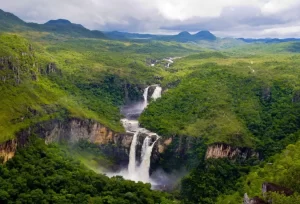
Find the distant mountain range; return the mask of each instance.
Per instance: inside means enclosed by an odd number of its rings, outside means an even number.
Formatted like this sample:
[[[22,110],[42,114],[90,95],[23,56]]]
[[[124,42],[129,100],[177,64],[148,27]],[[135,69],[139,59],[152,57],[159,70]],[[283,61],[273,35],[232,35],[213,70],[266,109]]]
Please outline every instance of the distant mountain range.
[[[196,34],[192,35],[186,31],[182,32],[177,35],[160,35],[142,34],[122,32],[115,31],[102,33],[104,32],[94,30],[90,30],[79,24],[75,24],[65,19],[51,20],[44,24],[31,23],[27,23],[22,20],[13,14],[0,9],[0,31],[14,31],[18,32],[23,31],[42,31],[59,34],[68,35],[74,37],[99,38],[107,38],[117,40],[150,40],[173,41],[181,42],[198,41],[202,40],[211,41],[216,40],[216,36],[208,31],[201,31]]]
[[[4,11],[0,9],[0,31],[10,31],[8,32],[17,31],[15,32],[22,31],[42,31],[54,33],[59,34],[69,35],[75,37],[98,38],[106,38],[106,36],[100,31],[92,31],[86,28],[79,24],[75,24],[70,22],[70,21],[62,19],[55,20],[51,20],[44,24],[31,23],[27,23],[11,13],[7,12],[4,12]]]
[[[238,39],[243,41],[247,43],[274,43],[291,42],[300,41],[300,39],[298,38],[286,38],[282,39],[276,38],[263,38],[259,39],[247,38],[238,38]]]
[[[112,32],[105,32],[105,35],[109,38],[117,40],[126,40],[130,39],[135,40],[133,39],[148,40],[154,40],[171,41],[184,42],[197,41],[204,40],[209,41],[213,41],[217,39],[213,34],[208,31],[201,31],[193,35],[186,31],[180,33],[176,35],[157,35],[145,34],[131,33],[114,31]]]
[[[201,31],[195,34],[191,34],[186,31],[181,32],[176,35],[161,35],[145,34],[122,32],[117,31],[107,32],[103,32],[96,30],[90,30],[86,28],[80,24],[75,24],[65,19],[51,20],[44,24],[31,23],[27,23],[22,20],[13,14],[0,9],[0,32],[11,32],[34,31],[40,31],[53,33],[57,34],[68,35],[72,37],[95,38],[103,38],[117,40],[152,40],[165,41],[188,42],[209,41],[211,42],[216,40],[218,38],[209,31]],[[284,39],[272,38],[257,39],[245,38],[238,38],[236,39],[248,43],[272,43],[291,42],[300,41],[300,39],[296,38],[288,38]]]

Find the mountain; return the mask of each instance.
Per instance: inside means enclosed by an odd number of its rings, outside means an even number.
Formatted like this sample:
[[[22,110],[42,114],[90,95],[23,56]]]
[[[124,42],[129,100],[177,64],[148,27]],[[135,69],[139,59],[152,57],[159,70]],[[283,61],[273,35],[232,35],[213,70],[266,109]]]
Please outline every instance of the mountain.
[[[191,34],[187,31],[183,31],[176,35],[157,35],[145,34],[131,33],[115,31],[111,31],[113,32],[105,32],[105,34],[108,38],[116,40],[153,40],[166,41],[187,42],[194,41],[194,42],[202,40],[209,41],[213,41],[217,39],[213,34],[208,31],[201,31],[193,35]]]
[[[247,43],[274,43],[291,42],[300,41],[300,39],[298,38],[286,38],[282,39],[276,38],[262,38],[258,39],[250,38],[238,38],[238,39],[243,41]]]
[[[92,31],[86,28],[80,24],[75,24],[70,22],[70,21],[63,19],[59,19],[57,20],[51,20],[41,26],[42,29],[49,32],[53,32],[61,34],[68,34],[77,37],[97,38],[105,38],[105,36],[102,32],[98,31]]]
[[[190,38],[192,36],[189,32],[185,31],[181,32],[176,36],[179,37],[186,38]]]
[[[156,37],[156,35],[147,34],[131,33],[115,31],[110,31],[112,32],[104,32],[104,33],[108,38],[116,40],[126,40],[130,39],[135,40],[141,39],[142,40],[152,39]]]
[[[173,40],[179,42],[185,42],[192,41],[193,37],[189,32],[185,31],[184,31],[182,32],[181,32],[177,35],[173,37]]]
[[[0,31],[4,32],[6,31],[10,32],[14,31],[16,32],[31,31],[38,31],[54,33],[59,34],[68,35],[73,37],[96,38],[105,38],[105,35],[100,31],[94,31],[90,30],[79,24],[75,24],[65,19],[51,20],[44,24],[31,23],[27,23],[22,20],[13,14],[8,12],[4,12],[4,11],[0,9]]]
[[[188,42],[195,42],[203,40],[206,41],[213,41],[217,39],[213,34],[208,31],[201,31],[193,35],[186,31],[183,31],[176,35],[170,36],[172,35],[160,36],[160,40],[170,41],[183,42],[183,43]]]
[[[213,41],[217,39],[216,36],[215,36],[211,33],[208,31],[201,31],[193,35],[194,38],[198,40],[204,40]]]
[[[47,25],[71,25],[72,24],[69,20],[63,19],[60,19],[56,20],[51,20],[44,24]],[[84,27],[82,25],[78,24],[79,25],[82,27]]]
[[[26,30],[26,23],[19,18],[13,14],[8,12],[6,12],[0,9],[0,32],[3,31],[13,31],[17,29],[21,29]]]

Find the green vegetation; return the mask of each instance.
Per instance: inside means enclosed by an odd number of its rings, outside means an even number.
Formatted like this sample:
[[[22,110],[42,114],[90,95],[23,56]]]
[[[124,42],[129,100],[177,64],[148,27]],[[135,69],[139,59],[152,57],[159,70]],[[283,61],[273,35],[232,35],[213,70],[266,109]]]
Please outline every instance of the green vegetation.
[[[241,200],[246,191],[250,197],[259,196],[261,197],[261,187],[264,181],[273,182],[279,184],[285,187],[289,188],[295,192],[295,195],[291,197],[287,197],[276,195],[269,195],[274,199],[274,203],[298,203],[300,199],[300,147],[300,142],[298,142],[294,145],[288,145],[286,149],[282,153],[275,156],[269,159],[270,160],[260,167],[253,168],[250,173],[246,176],[241,178],[238,183],[237,192],[230,195],[223,196],[219,197],[218,203],[236,203]]]
[[[150,104],[147,109],[142,115],[140,119],[142,125],[149,129],[156,131],[163,136],[184,135],[207,138],[207,144],[222,142],[233,146],[257,148],[263,155],[271,155],[281,150],[290,142],[294,142],[298,139],[290,135],[299,129],[299,115],[300,107],[298,101],[298,77],[293,73],[297,72],[296,62],[279,62],[275,61],[250,64],[256,58],[248,59],[249,63],[244,63],[242,58],[240,62],[221,54],[213,53],[203,53],[205,54],[192,55],[180,61],[176,67],[169,70],[174,76],[166,81],[166,86],[179,79],[179,84],[174,88],[167,91],[162,98],[155,103]],[[221,64],[207,63],[207,59],[213,61],[217,58]],[[193,66],[194,62],[202,60],[206,62],[197,66]],[[177,66],[181,66],[184,63],[187,67],[178,70]]]
[[[261,195],[261,185],[264,181],[277,183],[295,191],[295,195],[288,197],[276,194],[271,194],[274,203],[299,203],[300,183],[299,151],[300,121],[300,69],[299,42],[274,43],[270,44],[259,43],[247,44],[237,39],[216,39],[208,33],[198,34],[209,35],[212,41],[200,41],[196,43],[179,43],[174,39],[139,40],[135,39],[119,41],[105,39],[101,32],[89,31],[81,26],[62,20],[49,22],[45,25],[27,24],[15,16],[0,10],[0,92],[0,144],[15,137],[17,133],[38,123],[55,119],[64,120],[70,118],[92,119],[116,132],[124,132],[120,119],[119,107],[128,101],[141,100],[143,89],[150,84],[161,84],[165,91],[163,97],[150,104],[140,118],[141,125],[165,138],[174,136],[171,144],[156,164],[168,172],[185,166],[190,173],[182,179],[180,193],[175,195],[184,203],[240,203],[245,192],[251,197]],[[0,165],[0,201],[6,203],[170,203],[168,195],[160,192],[151,191],[148,184],[136,183],[117,177],[110,179],[100,174],[95,174],[103,168],[113,168],[115,161],[104,156],[97,146],[83,140],[71,147],[52,144],[47,147],[38,139],[33,139],[24,149],[19,149],[15,157],[4,165]],[[258,153],[260,157],[228,159],[205,159],[206,148],[213,144],[226,144],[234,147],[250,149]],[[166,69],[163,57],[185,56]],[[192,37],[186,32],[174,37],[179,41],[186,42]],[[70,158],[71,153],[81,163]],[[154,67],[150,66],[155,60],[159,60]],[[212,48],[222,50],[217,52],[208,50]],[[18,35],[3,32],[18,32]],[[86,167],[95,171],[88,171]]]
[[[52,41],[48,39],[43,39],[44,35],[39,38],[34,32],[33,34],[38,40],[32,43],[21,36],[6,34],[0,35],[0,53],[1,65],[0,74],[1,78],[0,85],[2,96],[0,100],[1,104],[0,130],[2,133],[0,141],[5,141],[14,137],[17,132],[36,123],[57,118],[75,117],[80,118],[87,118],[95,120],[117,132],[124,131],[120,123],[119,105],[124,104],[126,100],[136,100],[141,98],[143,86],[155,82],[155,76],[160,76],[164,71],[161,66],[150,70],[146,63],[146,59],[161,55],[167,56],[168,50],[174,50],[173,55],[196,51],[185,46],[177,45],[173,43],[158,43],[142,44],[92,39],[57,39]],[[161,48],[169,48],[164,52]]]
[[[70,157],[68,153],[59,149],[57,145],[52,145],[46,146],[42,140],[32,138],[30,143],[27,147],[20,150],[13,159],[9,161],[4,165],[0,165],[0,202],[3,203],[78,203],[129,203],[174,203],[168,199],[167,194],[156,191],[150,191],[150,184],[136,183],[132,181],[127,181],[120,177],[114,177],[110,179],[103,175],[94,173],[93,171],[87,169],[81,164]]]
[[[187,153],[193,159],[185,158],[181,162],[191,169],[189,175],[182,180],[181,196],[186,203],[215,203],[218,196],[240,190],[238,179],[244,180],[244,176],[251,171],[251,167],[261,164],[256,157],[248,160],[205,160],[204,155],[199,149],[205,148],[203,144],[225,143],[235,147],[246,147],[251,148],[258,152],[261,159],[271,161],[270,157],[284,149],[287,145],[295,143],[299,140],[299,113],[300,109],[298,97],[299,83],[299,56],[289,54],[249,56],[238,57],[231,53],[206,52],[179,59],[176,64],[166,71],[171,72],[164,80],[164,86],[169,88],[164,94],[162,98],[150,104],[140,118],[141,124],[162,136],[190,136],[202,139],[202,143],[195,144]],[[160,164],[168,171],[168,165],[173,165],[164,157]],[[260,184],[268,179],[264,177],[255,188],[257,192],[261,192]],[[241,203],[241,197],[239,197],[232,203]],[[240,196],[248,190],[241,189]],[[284,177],[288,183],[292,178]]]

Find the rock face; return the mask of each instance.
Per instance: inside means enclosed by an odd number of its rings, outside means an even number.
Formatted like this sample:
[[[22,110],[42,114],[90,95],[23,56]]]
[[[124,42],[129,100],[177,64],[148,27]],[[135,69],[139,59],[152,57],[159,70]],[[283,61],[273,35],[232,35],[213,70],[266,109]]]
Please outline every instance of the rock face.
[[[116,143],[121,142],[124,146],[129,147],[130,143],[128,145],[127,137],[122,137],[122,141],[119,141],[121,134],[116,133],[112,131],[108,128],[104,126],[99,123],[92,120],[83,120],[74,118],[66,121],[56,121],[56,120],[41,124],[38,124],[34,129],[37,134],[44,138],[46,143],[59,142],[64,142],[73,143],[77,142],[82,139],[84,139],[96,144],[101,144]]]
[[[262,199],[258,197],[255,197],[250,199],[247,194],[246,192],[244,196],[243,204],[267,204],[267,202],[266,202]]]
[[[215,158],[213,159],[224,158],[234,159],[238,157],[244,159],[246,159],[252,157],[259,157],[257,156],[259,155],[249,148],[245,148],[233,147],[229,145],[221,143],[215,143],[217,144],[210,145],[207,150],[206,155],[206,159]]]
[[[3,162],[5,162],[14,156],[15,152],[17,148],[26,145],[28,138],[31,134],[35,134],[46,140],[44,141],[48,144],[54,142],[61,142],[74,143],[84,139],[96,144],[99,144],[99,147],[103,149],[107,154],[111,154],[112,157],[120,158],[120,162],[122,163],[122,160],[128,160],[128,156],[129,150],[133,135],[131,134],[127,134],[117,133],[104,126],[99,123],[92,120],[84,120],[74,118],[63,121],[54,120],[43,123],[38,124],[33,127],[24,130],[17,134],[16,139],[10,140],[0,145],[0,157],[3,158]]]
[[[274,192],[279,193],[283,195],[288,196],[293,195],[294,192],[293,191],[289,189],[278,185],[273,183],[265,182],[262,185],[262,194],[264,198],[265,199],[269,201],[267,202],[260,198],[256,196],[256,197],[250,199],[247,194],[246,192],[244,195],[244,199],[243,204],[263,204],[272,203],[272,199],[267,197],[269,192]]]
[[[157,148],[158,153],[163,153],[168,146],[172,143],[173,139],[171,136],[170,138],[163,140],[165,141],[160,140],[158,143],[157,147],[158,149]]]
[[[24,130],[17,134],[16,139],[10,140],[0,144],[0,157],[4,163],[13,157],[18,147],[22,147],[26,145],[30,135],[35,134],[44,139],[46,144],[49,144],[55,142],[66,142],[70,144],[75,143],[81,140],[87,140],[99,146],[106,155],[115,159],[118,164],[123,165],[127,165],[129,158],[129,153],[130,147],[133,137],[133,133],[117,133],[97,122],[92,120],[85,120],[74,118],[73,118],[62,121],[58,120],[53,120],[37,124],[34,126]],[[154,161],[159,160],[160,156],[172,142],[174,138],[169,138],[165,139],[160,139],[155,145],[152,154],[152,160]],[[144,140],[147,135],[140,134],[137,146],[137,159],[140,159],[142,145]],[[157,137],[153,137],[154,142]]]
[[[31,128],[30,128],[25,131],[18,133],[15,139],[9,140],[1,144],[0,145],[0,164],[1,162],[3,163],[7,162],[9,159],[13,158],[17,149],[17,148],[22,147],[27,144],[28,138],[28,134],[29,136],[31,132]]]
[[[262,193],[265,198],[268,192],[276,192],[282,194],[286,196],[289,196],[293,194],[294,193],[293,191],[289,189],[278,185],[273,183],[265,182],[262,185]]]
[[[17,141],[15,140],[11,140],[2,144],[0,144],[0,158],[2,158],[1,162],[5,163],[6,162],[10,159],[15,155],[15,152],[17,148]]]

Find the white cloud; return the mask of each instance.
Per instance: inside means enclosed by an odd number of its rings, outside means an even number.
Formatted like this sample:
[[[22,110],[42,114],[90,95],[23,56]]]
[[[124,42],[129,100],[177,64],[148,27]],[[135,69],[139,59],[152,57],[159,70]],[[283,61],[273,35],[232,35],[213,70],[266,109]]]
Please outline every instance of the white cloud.
[[[172,32],[184,29],[192,31],[207,29],[217,33],[228,34],[241,37],[248,31],[254,35],[253,31],[262,36],[273,35],[271,36],[296,35],[300,35],[291,28],[300,23],[299,9],[300,7],[300,0],[204,0],[118,0],[50,0],[0,0],[0,8],[6,11],[10,11],[27,21],[31,21],[43,23],[51,19],[65,18],[75,23],[79,23],[91,29],[108,30],[118,30],[136,32],[165,32],[162,28],[166,28]]]

